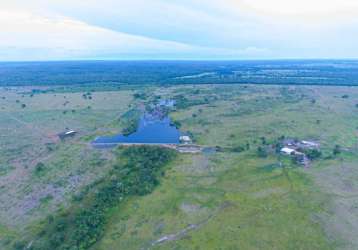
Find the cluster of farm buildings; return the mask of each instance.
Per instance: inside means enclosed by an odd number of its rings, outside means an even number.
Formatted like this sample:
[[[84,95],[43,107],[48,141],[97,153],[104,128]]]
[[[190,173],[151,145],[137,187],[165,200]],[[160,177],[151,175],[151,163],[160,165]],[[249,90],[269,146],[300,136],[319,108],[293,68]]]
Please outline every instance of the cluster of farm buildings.
[[[308,165],[310,161],[306,154],[304,152],[307,150],[319,150],[320,146],[320,144],[316,142],[303,140],[301,141],[296,140],[292,139],[287,139],[283,141],[284,147],[279,151],[283,154],[286,155],[293,156],[296,158],[297,162],[301,164],[306,166]]]

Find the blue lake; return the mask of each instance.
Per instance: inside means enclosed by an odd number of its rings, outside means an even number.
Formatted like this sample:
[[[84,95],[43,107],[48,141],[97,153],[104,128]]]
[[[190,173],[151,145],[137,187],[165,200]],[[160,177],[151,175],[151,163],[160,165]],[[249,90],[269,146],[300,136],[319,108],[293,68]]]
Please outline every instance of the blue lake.
[[[91,143],[95,144],[110,144],[132,143],[143,144],[179,144],[180,140],[181,133],[176,127],[171,125],[171,120],[167,117],[161,119],[145,116],[140,119],[139,125],[137,131],[127,136],[122,135],[108,136],[99,137]]]

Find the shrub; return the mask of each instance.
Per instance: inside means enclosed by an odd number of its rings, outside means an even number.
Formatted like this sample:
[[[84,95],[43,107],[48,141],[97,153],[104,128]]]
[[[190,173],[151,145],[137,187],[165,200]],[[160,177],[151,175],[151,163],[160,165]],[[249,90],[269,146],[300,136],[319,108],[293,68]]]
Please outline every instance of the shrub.
[[[319,150],[315,149],[309,149],[304,151],[307,157],[312,160],[320,158],[322,155],[322,154]]]
[[[340,145],[336,145],[333,150],[333,155],[335,155],[335,156],[340,154],[341,153],[341,149]]]
[[[45,166],[42,162],[38,162],[40,163],[37,163],[35,167],[35,171],[36,173],[40,173],[44,171],[45,170]]]
[[[260,146],[257,148],[257,155],[261,158],[266,158],[268,155],[266,149]]]

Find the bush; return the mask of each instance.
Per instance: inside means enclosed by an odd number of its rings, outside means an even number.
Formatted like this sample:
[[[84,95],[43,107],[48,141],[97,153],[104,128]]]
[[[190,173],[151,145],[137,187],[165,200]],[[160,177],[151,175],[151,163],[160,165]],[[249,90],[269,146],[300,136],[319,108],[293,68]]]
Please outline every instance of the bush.
[[[315,149],[309,149],[304,151],[307,157],[311,160],[317,159],[321,157],[322,155],[322,154],[319,150]]]
[[[333,150],[333,155],[336,156],[340,154],[341,153],[341,149],[340,145],[336,145]]]
[[[245,151],[245,148],[242,146],[235,146],[237,147],[233,147],[231,150],[231,152],[234,152],[239,153]]]
[[[260,146],[257,148],[257,155],[261,158],[266,158],[268,155],[266,149]]]
[[[22,241],[18,241],[14,243],[13,248],[16,250],[22,250],[26,248],[26,244]]]
[[[172,121],[172,125],[173,125],[177,128],[179,129],[182,125],[180,121],[174,120],[176,121]]]
[[[35,173],[40,173],[44,171],[45,169],[45,165],[41,162],[40,162],[36,164],[35,169]]]

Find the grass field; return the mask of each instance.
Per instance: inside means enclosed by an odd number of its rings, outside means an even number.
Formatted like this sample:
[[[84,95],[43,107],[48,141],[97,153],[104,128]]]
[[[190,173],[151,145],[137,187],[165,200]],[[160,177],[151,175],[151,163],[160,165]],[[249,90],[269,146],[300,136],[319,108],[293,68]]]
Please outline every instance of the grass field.
[[[190,133],[197,144],[225,148],[244,147],[244,151],[239,153],[228,150],[192,155],[182,154],[169,166],[160,184],[152,193],[145,196],[130,198],[126,203],[109,210],[109,220],[102,238],[91,249],[358,249],[358,242],[355,236],[358,232],[358,171],[357,167],[358,151],[358,89],[353,87],[340,87],[229,85],[180,85],[168,87],[151,87],[144,90],[139,87],[131,89],[91,92],[91,99],[83,97],[89,90],[81,89],[36,94],[31,96],[26,88],[0,89],[0,249],[13,249],[17,240],[33,238],[47,216],[70,206],[73,195],[108,173],[114,155],[112,150],[97,150],[89,145],[90,140],[99,135],[115,133],[122,129],[119,118],[131,108],[141,106],[143,100],[132,97],[136,93],[146,93],[146,103],[157,96],[176,99],[183,95],[189,104],[170,113],[171,118],[181,124],[181,131]],[[305,168],[295,164],[287,157],[275,153],[271,146],[282,136],[304,140],[314,140],[320,142],[323,155]],[[61,142],[56,135],[67,128],[79,131],[76,137]],[[263,146],[267,149],[267,157],[258,157],[257,148]],[[341,154],[333,156],[332,152],[336,145],[340,145]]]

